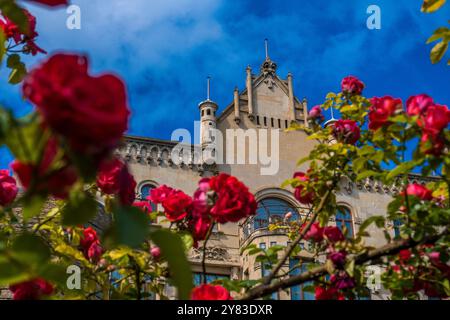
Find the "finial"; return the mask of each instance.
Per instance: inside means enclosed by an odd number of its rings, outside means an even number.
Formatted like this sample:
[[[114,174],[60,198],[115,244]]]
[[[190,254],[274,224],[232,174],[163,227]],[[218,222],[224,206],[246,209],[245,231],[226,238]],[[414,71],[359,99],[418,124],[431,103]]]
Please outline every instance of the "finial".
[[[211,78],[209,75],[207,78],[207,99],[209,102],[210,98],[210,82]]]
[[[329,120],[336,120],[334,117],[334,108],[333,107],[329,108],[331,109],[331,119]]]
[[[268,44],[268,40],[266,37],[265,42],[265,52],[266,60],[270,59],[269,56],[268,49],[269,51]]]

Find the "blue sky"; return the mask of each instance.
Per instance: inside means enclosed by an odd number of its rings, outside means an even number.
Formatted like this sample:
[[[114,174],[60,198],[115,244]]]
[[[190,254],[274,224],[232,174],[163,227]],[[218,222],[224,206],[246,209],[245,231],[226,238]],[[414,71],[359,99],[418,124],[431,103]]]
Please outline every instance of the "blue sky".
[[[360,77],[366,84],[365,96],[392,95],[406,100],[412,94],[426,93],[442,104],[450,105],[450,68],[443,63],[433,66],[429,60],[430,46],[425,45],[426,40],[436,28],[445,25],[450,16],[450,3],[434,15],[420,13],[421,0],[323,0],[307,1],[245,0],[234,1],[220,0],[71,0],[81,7],[82,30],[70,30],[66,28],[66,9],[50,10],[34,5],[26,6],[37,18],[38,44],[49,52],[65,50],[88,54],[94,72],[110,71],[121,75],[127,84],[132,112],[129,134],[168,139],[175,128],[193,129],[193,122],[199,118],[197,105],[205,96],[205,78],[209,75],[213,76],[212,97],[222,109],[232,101],[234,87],[245,88],[245,67],[250,64],[256,73],[264,58],[264,38],[270,38],[270,57],[279,64],[278,74],[284,78],[289,71],[293,73],[295,94],[300,98],[307,97],[311,106],[322,103],[326,94],[331,91],[338,91],[340,80],[350,74]],[[7,71],[3,66],[0,70],[0,104],[13,109],[19,116],[27,113],[33,108],[20,97],[20,87],[12,87],[6,83]],[[366,29],[367,7],[372,4],[381,6],[382,30]],[[6,149],[0,149],[0,167],[6,167],[11,159]],[[41,55],[27,60],[29,67],[46,57]]]

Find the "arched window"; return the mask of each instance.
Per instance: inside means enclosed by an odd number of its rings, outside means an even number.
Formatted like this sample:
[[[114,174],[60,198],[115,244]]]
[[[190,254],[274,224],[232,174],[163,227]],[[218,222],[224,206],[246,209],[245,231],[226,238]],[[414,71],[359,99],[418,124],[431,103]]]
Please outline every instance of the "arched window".
[[[152,184],[146,183],[141,186],[139,192],[141,201],[146,201],[148,196],[150,196],[150,193],[152,189],[157,188]],[[155,211],[157,210],[157,206],[156,205],[152,203],[152,210]]]
[[[353,220],[352,215],[350,209],[344,206],[340,206],[336,215],[336,225],[340,230],[344,232],[344,225],[346,230],[347,234],[346,233],[347,238],[353,238],[354,234],[353,225]]]
[[[258,205],[256,215],[254,222],[254,229],[264,228],[268,226],[269,224],[284,220],[285,215],[290,212],[292,214],[291,221],[298,219],[298,210],[288,202],[278,198],[266,198],[258,202]]]

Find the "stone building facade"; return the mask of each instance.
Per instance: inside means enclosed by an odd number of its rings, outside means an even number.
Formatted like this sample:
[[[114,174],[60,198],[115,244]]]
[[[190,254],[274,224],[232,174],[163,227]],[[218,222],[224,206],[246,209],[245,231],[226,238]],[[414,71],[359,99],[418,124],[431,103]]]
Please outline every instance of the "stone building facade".
[[[200,128],[200,145],[185,148],[179,152],[179,161],[172,156],[179,142],[128,136],[125,145],[116,152],[127,162],[138,184],[136,191],[139,197],[145,198],[150,189],[165,184],[184,191],[188,194],[193,194],[200,179],[222,172],[235,176],[247,185],[258,201],[257,215],[246,220],[217,226],[208,244],[206,256],[208,279],[212,280],[223,277],[234,279],[258,279],[267,272],[261,264],[255,263],[255,258],[240,251],[251,243],[264,249],[276,244],[287,245],[288,239],[283,232],[267,230],[268,224],[276,219],[282,219],[287,212],[294,212],[294,218],[305,213],[306,209],[295,199],[292,190],[280,188],[282,182],[291,177],[295,171],[307,171],[307,163],[299,168],[296,165],[298,159],[308,155],[316,142],[309,140],[305,132],[295,131],[285,132],[293,121],[307,126],[308,105],[306,99],[301,100],[296,97],[293,91],[293,76],[289,73],[285,80],[277,74],[277,64],[267,57],[256,74],[248,66],[245,73],[245,88],[242,92],[236,89],[229,105],[224,108],[221,114],[217,114],[218,105],[209,98],[199,104]],[[339,226],[344,226],[354,235],[362,222],[371,215],[383,215],[393,194],[398,193],[398,186],[386,186],[370,179],[357,184],[343,178],[336,194],[342,212],[334,222]],[[240,164],[195,162],[195,150],[201,151],[211,146],[217,148],[217,142],[211,133],[211,129],[217,129],[224,136],[223,145],[227,146],[231,141],[227,131],[242,129],[246,132],[250,129],[268,129],[266,141],[260,141],[261,136],[257,135],[259,148],[272,150],[272,143],[278,143],[279,165],[276,175],[262,175],[260,170],[268,164],[260,160],[251,165],[249,151],[253,151],[250,140],[233,143],[232,147],[224,151],[224,159],[228,151],[234,153],[245,151],[245,163]],[[310,294],[303,292],[301,286],[273,295],[272,299],[286,299],[299,300],[312,298]],[[193,249],[189,256],[198,282],[200,278],[202,251]],[[375,229],[369,230],[371,237],[367,242],[372,246],[382,245],[385,240],[383,233]],[[305,250],[299,253],[299,259],[308,260],[312,256]],[[382,299],[387,297],[382,293],[372,292],[372,299]],[[392,236],[397,229],[392,225]],[[288,263],[292,265],[297,261],[293,259]],[[289,270],[287,263],[284,269]],[[272,139],[275,133],[277,139]]]

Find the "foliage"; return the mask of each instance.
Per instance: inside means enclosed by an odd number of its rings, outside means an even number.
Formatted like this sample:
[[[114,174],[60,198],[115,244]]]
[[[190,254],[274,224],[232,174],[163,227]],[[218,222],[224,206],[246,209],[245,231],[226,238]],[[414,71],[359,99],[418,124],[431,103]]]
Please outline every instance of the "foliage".
[[[16,158],[12,167],[23,188],[19,194],[16,181],[4,170],[0,171],[0,286],[9,286],[15,298],[86,299],[145,299],[156,295],[159,299],[168,299],[166,285],[176,286],[178,298],[230,299],[229,291],[237,298],[260,298],[293,285],[309,282],[308,290],[314,290],[317,299],[355,299],[366,294],[367,271],[371,262],[383,269],[382,282],[395,299],[418,297],[419,291],[434,297],[449,297],[449,243],[450,135],[448,128],[450,110],[425,95],[411,97],[403,107],[401,100],[390,97],[365,98],[362,94],[365,85],[355,77],[345,77],[340,93],[328,93],[323,104],[311,110],[309,127],[292,124],[291,130],[302,130],[317,142],[309,155],[297,163],[309,165],[308,172],[298,172],[282,186],[293,188],[296,199],[310,209],[296,220],[289,216],[269,226],[269,231],[284,231],[292,244],[263,249],[251,244],[241,252],[270,273],[262,279],[243,280],[223,279],[193,289],[193,276],[187,256],[192,247],[203,248],[203,277],[205,282],[205,260],[207,243],[215,224],[237,222],[256,213],[256,201],[246,186],[234,177],[224,174],[201,180],[193,197],[164,185],[154,191],[149,198],[135,201],[136,182],[124,162],[113,156],[128,123],[128,108],[124,84],[114,75],[90,76],[86,57],[72,55],[55,55],[29,74],[17,53],[12,54],[7,33],[0,27],[0,57],[7,55],[6,64],[12,71],[9,81],[13,84],[23,83],[25,97],[36,106],[36,110],[20,120],[6,109],[0,107],[0,141]],[[372,215],[362,223],[353,237],[345,227],[339,228],[332,223],[339,211],[335,193],[344,178],[357,183],[371,178],[387,185],[398,185],[400,190],[390,203],[384,216]],[[0,1],[0,8],[21,31],[19,43],[30,45],[23,36],[29,26],[21,8],[13,1]],[[67,268],[74,265],[83,270],[81,288],[73,290],[67,286]],[[408,183],[408,176],[413,172],[423,177],[430,177],[434,171],[440,175],[424,186]],[[338,109],[343,119],[323,125],[322,109]],[[385,235],[386,246],[374,250],[366,241],[376,232]],[[298,283],[281,282],[305,264],[310,265],[307,271],[297,277]],[[436,11],[446,1],[425,1],[423,11]],[[442,28],[430,40],[448,41],[448,29]],[[100,216],[108,222],[106,228],[94,228],[93,220]],[[285,265],[289,258],[300,258],[293,270],[286,270]],[[87,141],[83,134],[101,134],[104,140]],[[436,61],[444,54],[444,45],[433,51]],[[400,222],[398,239],[393,236],[392,226],[394,222]],[[82,119],[83,133],[74,130]],[[150,201],[162,210],[153,213]],[[370,252],[377,260],[366,259]],[[99,117],[89,122],[89,115]],[[310,258],[302,258],[305,251]]]

